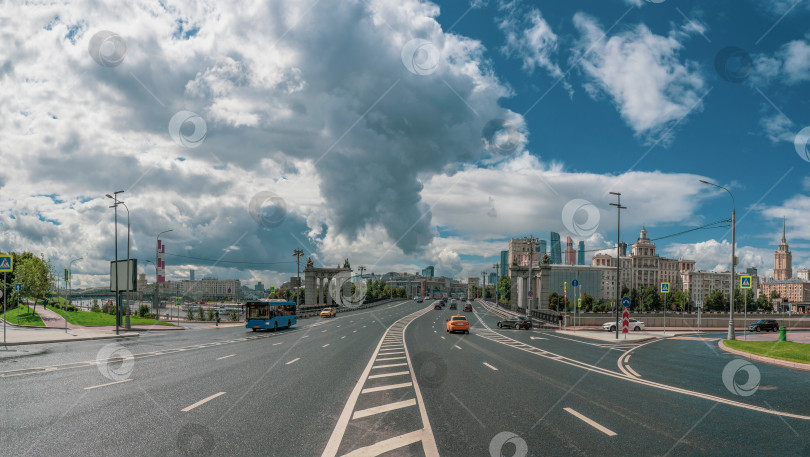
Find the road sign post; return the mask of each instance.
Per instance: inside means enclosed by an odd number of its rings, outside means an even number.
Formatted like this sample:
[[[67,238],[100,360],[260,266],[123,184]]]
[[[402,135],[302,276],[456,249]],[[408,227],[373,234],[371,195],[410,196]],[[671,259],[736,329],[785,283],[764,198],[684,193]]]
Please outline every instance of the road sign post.
[[[6,308],[7,298],[5,293],[7,273],[13,271],[13,255],[4,255],[0,257],[0,269],[3,273],[3,287],[2,291],[3,303],[3,339],[4,347],[6,344]]]
[[[667,295],[669,294],[670,286],[670,282],[662,282],[660,286],[660,291],[664,296],[664,320],[663,324],[664,330],[664,337],[666,334],[666,323],[667,301]]]
[[[622,298],[622,305],[623,309],[622,318],[622,333],[625,334],[625,340],[626,338],[626,334],[630,331],[628,330],[629,324],[629,309],[631,302],[630,297],[626,296]]]
[[[744,275],[740,277],[740,289],[742,289],[744,294],[744,340],[747,340],[747,296],[748,290],[752,289],[752,276],[748,275]]]

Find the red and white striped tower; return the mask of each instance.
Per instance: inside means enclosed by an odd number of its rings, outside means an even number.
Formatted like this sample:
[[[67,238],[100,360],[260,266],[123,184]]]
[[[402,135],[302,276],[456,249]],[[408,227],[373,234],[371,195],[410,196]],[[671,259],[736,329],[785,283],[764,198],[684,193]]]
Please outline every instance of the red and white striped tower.
[[[158,250],[157,248],[158,256],[157,260],[158,264],[158,271],[157,282],[161,283],[165,282],[165,246],[160,239],[158,242]]]

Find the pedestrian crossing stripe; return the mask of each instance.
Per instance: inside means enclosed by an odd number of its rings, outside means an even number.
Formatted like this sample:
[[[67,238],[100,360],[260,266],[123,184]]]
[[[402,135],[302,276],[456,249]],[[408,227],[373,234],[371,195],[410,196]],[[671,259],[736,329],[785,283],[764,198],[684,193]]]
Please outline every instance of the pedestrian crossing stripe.
[[[680,336],[676,337],[672,337],[669,339],[684,340],[705,341],[716,341],[720,339],[720,338],[699,337],[685,336]]]
[[[0,272],[12,272],[13,268],[13,257],[11,256],[0,256]]]

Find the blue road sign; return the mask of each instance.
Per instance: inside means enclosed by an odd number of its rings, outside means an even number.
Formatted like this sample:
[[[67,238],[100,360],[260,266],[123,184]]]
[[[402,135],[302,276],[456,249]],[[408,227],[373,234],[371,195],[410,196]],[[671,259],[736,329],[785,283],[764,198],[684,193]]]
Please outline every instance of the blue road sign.
[[[741,276],[740,279],[740,288],[743,289],[750,289],[752,288],[751,281],[751,276]]]
[[[496,296],[499,296],[499,291],[496,291]]]
[[[623,297],[622,300],[622,306],[628,308],[626,307],[630,307],[631,301],[629,297]]]
[[[577,279],[574,279],[571,283],[573,287],[578,287],[579,283]]]
[[[668,295],[670,287],[670,283],[668,282],[662,282],[660,286],[660,292]]]
[[[13,257],[10,255],[2,255],[0,258],[0,272],[7,273],[13,271]]]
[[[528,291],[528,297],[530,297],[530,299],[533,295],[533,291],[529,290],[531,291]]]
[[[15,291],[21,291],[21,288],[22,284],[20,283],[15,283],[14,286]]]

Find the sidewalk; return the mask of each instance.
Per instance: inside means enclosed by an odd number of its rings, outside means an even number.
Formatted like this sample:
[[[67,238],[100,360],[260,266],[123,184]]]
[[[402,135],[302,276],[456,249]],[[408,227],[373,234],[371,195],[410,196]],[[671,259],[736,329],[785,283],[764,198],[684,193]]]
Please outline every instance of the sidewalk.
[[[139,336],[140,333],[121,331],[119,335],[115,335],[114,329],[111,331],[106,328],[102,330],[94,328],[69,328],[66,334],[65,329],[51,328],[27,328],[15,327],[11,325],[5,325],[5,337],[7,345],[15,345],[53,343],[98,339],[117,338],[129,338]]]
[[[621,343],[627,341],[637,342],[657,338],[667,338],[688,335],[695,335],[697,332],[690,330],[678,330],[674,331],[670,330],[663,332],[663,330],[647,330],[635,332],[630,332],[626,334],[619,333],[619,337],[617,341],[615,332],[610,332],[602,330],[598,331],[591,329],[578,328],[574,329],[556,330],[556,333],[563,335],[568,335],[599,340],[609,342]]]

